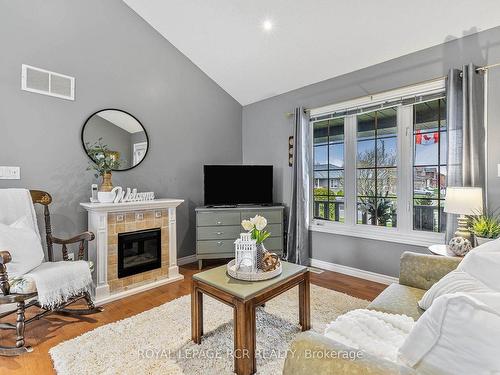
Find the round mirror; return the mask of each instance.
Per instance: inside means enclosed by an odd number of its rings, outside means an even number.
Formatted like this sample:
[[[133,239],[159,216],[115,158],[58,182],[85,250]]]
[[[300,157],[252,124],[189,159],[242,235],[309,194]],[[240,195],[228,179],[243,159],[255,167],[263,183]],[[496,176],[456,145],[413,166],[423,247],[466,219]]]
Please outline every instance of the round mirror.
[[[125,111],[114,109],[105,109],[92,114],[86,121],[82,130],[82,142],[84,149],[87,154],[94,162],[98,159],[104,156],[110,156],[113,160],[116,167],[111,170],[118,171],[128,170],[135,167],[143,160],[148,150],[149,143],[147,134],[141,123],[133,116]]]

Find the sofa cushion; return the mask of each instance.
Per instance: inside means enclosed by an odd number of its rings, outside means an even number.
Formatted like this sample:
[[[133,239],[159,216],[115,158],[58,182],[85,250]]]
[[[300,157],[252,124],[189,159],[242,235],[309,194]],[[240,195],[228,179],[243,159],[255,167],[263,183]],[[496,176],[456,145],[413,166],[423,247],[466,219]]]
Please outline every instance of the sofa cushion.
[[[425,312],[418,306],[418,302],[424,294],[425,290],[420,289],[394,283],[385,289],[367,308],[370,309],[395,314],[400,314],[408,316],[416,320]]]
[[[498,353],[498,346],[500,334],[500,293],[457,293],[444,295],[436,299],[432,305],[418,321],[406,339],[399,351],[399,357],[402,362],[423,374],[493,374],[500,373],[500,357]]]

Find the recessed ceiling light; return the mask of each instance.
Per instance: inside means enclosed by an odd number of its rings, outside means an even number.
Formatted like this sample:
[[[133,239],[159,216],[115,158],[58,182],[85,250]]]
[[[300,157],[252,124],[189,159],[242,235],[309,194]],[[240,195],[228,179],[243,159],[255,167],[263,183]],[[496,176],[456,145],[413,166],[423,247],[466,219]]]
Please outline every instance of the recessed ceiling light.
[[[262,24],[263,29],[266,31],[271,31],[273,27],[273,24],[271,20],[265,20]]]

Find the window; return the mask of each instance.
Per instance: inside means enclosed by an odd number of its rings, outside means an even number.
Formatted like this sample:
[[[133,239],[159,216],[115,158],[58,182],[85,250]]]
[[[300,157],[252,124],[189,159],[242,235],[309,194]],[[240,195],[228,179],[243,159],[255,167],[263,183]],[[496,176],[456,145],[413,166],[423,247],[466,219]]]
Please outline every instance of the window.
[[[334,119],[317,122],[313,124],[314,142],[313,148],[314,160],[313,172],[314,174],[314,217],[326,220],[344,222],[344,118],[336,118]]]
[[[385,110],[366,113],[357,116],[357,223],[393,227],[397,227],[396,212],[397,174],[397,112],[395,108],[390,108]]]
[[[317,109],[311,110],[313,169],[313,197],[312,214],[314,218],[311,229],[321,231],[414,244],[422,246],[442,240],[446,222],[443,206],[446,184],[447,159],[446,140],[446,103],[443,80],[406,88]]]
[[[441,232],[445,231],[446,223],[446,215],[443,210],[446,181],[447,146],[446,137],[446,104],[445,99],[440,99],[417,104],[413,106],[413,142],[414,148],[413,169],[413,226],[415,230]]]

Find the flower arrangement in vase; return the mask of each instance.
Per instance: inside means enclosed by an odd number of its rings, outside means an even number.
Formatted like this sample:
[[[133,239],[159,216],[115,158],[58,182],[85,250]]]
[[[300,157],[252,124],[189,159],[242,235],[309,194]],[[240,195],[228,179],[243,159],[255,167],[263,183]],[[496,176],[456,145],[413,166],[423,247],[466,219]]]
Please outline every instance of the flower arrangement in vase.
[[[102,182],[99,191],[104,192],[110,192],[113,188],[111,179],[112,175],[112,171],[118,169],[121,163],[117,152],[109,150],[108,146],[102,143],[102,138],[99,138],[98,141],[91,145],[86,142],[86,150],[92,161],[88,165],[87,170],[94,170],[94,174],[97,179],[100,175],[102,178]]]
[[[247,220],[243,220],[241,223],[242,227],[251,234],[251,238],[256,241],[257,249],[257,260],[256,258],[258,268],[262,270],[262,262],[264,255],[267,251],[264,246],[263,242],[272,234],[264,229],[267,225],[267,220],[264,216],[256,215],[256,216]]]

